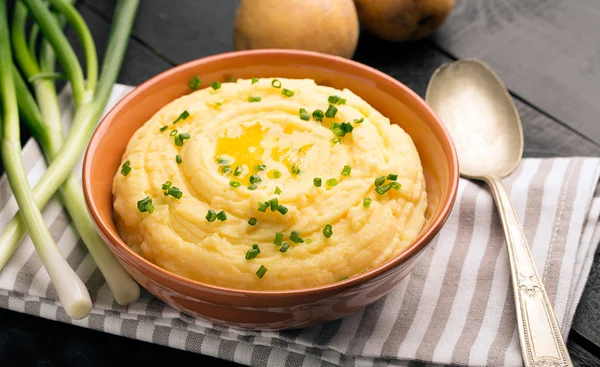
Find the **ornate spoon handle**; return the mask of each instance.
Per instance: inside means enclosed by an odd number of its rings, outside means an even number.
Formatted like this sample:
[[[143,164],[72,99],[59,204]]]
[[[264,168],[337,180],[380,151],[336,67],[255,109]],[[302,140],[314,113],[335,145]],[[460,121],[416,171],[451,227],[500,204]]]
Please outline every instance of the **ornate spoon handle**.
[[[542,366],[546,367],[573,366],[545,289],[538,273],[520,223],[505,187],[499,178],[486,177],[485,181],[490,185],[504,229],[510,262],[516,310],[518,328],[523,358],[525,366]]]

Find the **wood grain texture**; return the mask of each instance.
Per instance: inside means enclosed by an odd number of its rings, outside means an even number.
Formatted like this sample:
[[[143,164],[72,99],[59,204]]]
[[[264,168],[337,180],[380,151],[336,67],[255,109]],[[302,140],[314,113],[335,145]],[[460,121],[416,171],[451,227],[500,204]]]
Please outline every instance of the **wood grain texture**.
[[[574,128],[594,141],[600,144],[600,129],[598,125],[600,105],[597,101],[600,90],[600,34],[598,26],[600,19],[600,1],[596,0],[492,0],[457,0],[454,10],[444,26],[436,33],[434,40],[437,45],[457,58],[473,57],[480,58],[491,65],[514,93],[557,119]]]

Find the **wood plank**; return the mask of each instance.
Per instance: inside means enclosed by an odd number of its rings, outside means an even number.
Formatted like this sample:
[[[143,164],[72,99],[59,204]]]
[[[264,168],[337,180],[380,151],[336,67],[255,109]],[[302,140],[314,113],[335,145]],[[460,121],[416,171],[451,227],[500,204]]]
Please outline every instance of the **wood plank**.
[[[600,316],[600,247],[596,253],[594,258],[594,262],[590,273],[582,296],[578,306],[572,326],[572,329],[598,347],[598,354],[600,354],[600,323],[598,320]]]
[[[597,26],[600,21],[600,1],[594,0],[508,0],[500,1],[478,0],[457,0],[454,10],[446,23],[437,33],[433,39],[438,46],[457,58],[473,57],[480,58],[492,66],[515,94],[589,137],[595,142],[600,143],[600,130],[597,119],[600,114],[600,104],[596,102],[600,91],[600,33]]]
[[[567,344],[571,358],[575,367],[585,367],[600,366],[600,361],[598,358],[597,354],[595,355],[578,344],[571,341],[570,340]]]

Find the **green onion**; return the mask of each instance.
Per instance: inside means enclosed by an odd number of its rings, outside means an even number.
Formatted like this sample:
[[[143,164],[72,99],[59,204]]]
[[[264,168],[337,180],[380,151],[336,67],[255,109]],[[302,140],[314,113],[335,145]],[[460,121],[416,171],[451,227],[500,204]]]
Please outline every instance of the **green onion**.
[[[251,184],[260,183],[262,182],[262,180],[259,175],[255,174],[254,174],[250,176],[249,181]]]
[[[234,181],[230,181],[229,183],[229,187],[230,186],[234,188],[237,188],[241,186],[241,183],[239,182]]]
[[[257,219],[253,217],[252,217],[248,220],[248,224],[252,226],[256,225],[257,221]]]
[[[253,184],[248,186],[247,185],[247,189],[252,191],[257,189],[257,185]]]
[[[295,243],[302,243],[305,241],[300,237],[300,233],[294,230],[295,231],[292,231],[289,237],[289,239]]]
[[[337,179],[333,178],[326,180],[327,187],[328,186],[332,187],[337,185],[338,183]]]
[[[121,169],[121,173],[123,176],[127,176],[131,171],[132,170],[130,165],[130,161],[128,160],[122,165]]]
[[[226,158],[220,157],[216,158],[216,160],[217,164],[222,165],[228,165],[229,163],[229,162]]]
[[[399,190],[402,186],[401,184],[396,182],[391,182],[393,183],[390,183],[395,190]]]
[[[274,198],[269,201],[270,205],[270,208],[272,212],[277,211],[279,206],[278,199],[276,198]]]
[[[322,183],[322,179],[317,177],[313,179],[313,183],[315,187],[321,187]]]
[[[258,78],[252,77],[251,80],[251,84],[259,83],[257,82],[259,81]]]
[[[283,192],[281,190],[277,185],[274,192],[274,194],[279,195]]]
[[[209,209],[206,216],[205,217],[208,222],[213,222],[217,219],[217,215],[215,211],[213,209]]]
[[[258,164],[254,166],[254,169],[257,171],[262,171],[266,170],[266,165],[262,164]]]
[[[311,120],[310,119],[310,115],[306,110],[305,108],[300,108],[299,113],[300,120],[301,119],[307,121]]]
[[[386,177],[384,176],[380,176],[375,179],[374,183],[376,187],[379,187],[385,183]]]
[[[178,154],[177,156],[176,154],[176,162],[177,164],[181,164],[182,162],[182,156]]]
[[[202,83],[202,81],[197,75],[193,77],[188,84],[189,88],[193,90],[199,90]]]
[[[337,138],[332,139],[332,143],[335,144],[342,144],[342,142],[341,138],[337,137]]]
[[[294,92],[290,90],[283,88],[281,92],[281,94],[287,97],[292,97],[294,94]]]
[[[256,274],[258,278],[262,279],[266,272],[267,272],[267,268],[263,265],[262,264],[258,270],[257,270]]]
[[[341,125],[341,129],[347,133],[351,133],[353,131],[353,127],[350,123],[344,122],[342,122]]]
[[[166,190],[168,191],[169,189],[172,185],[173,184],[169,181],[167,181],[163,184],[162,185],[162,190]],[[167,194],[169,193],[165,193],[165,196],[169,195]]]
[[[277,210],[283,215],[287,214],[288,210],[288,208],[281,204],[279,204]]]
[[[301,173],[300,169],[296,166],[295,165],[291,165],[290,168],[291,172],[296,175],[300,174]]]
[[[169,128],[167,127],[169,126],[165,125],[163,126],[158,130],[161,132],[163,132]]]
[[[324,116],[324,114],[322,110],[315,110],[312,114],[312,116],[316,121],[321,122]]]
[[[185,140],[190,139],[190,137],[191,137],[189,133],[181,133],[174,137],[174,142],[176,146],[183,146]]]
[[[261,96],[251,96],[248,98],[248,102],[260,102],[262,98]]]
[[[343,129],[342,128],[340,123],[333,123],[330,128],[331,130],[336,136],[343,137],[346,135],[346,131]]]
[[[215,103],[216,106],[221,106],[222,104],[222,102],[220,101],[218,101],[216,102]]]
[[[367,197],[368,198],[363,198],[363,206],[364,208],[368,208],[370,205],[372,201],[372,199]]]
[[[341,175],[345,176],[349,176],[351,172],[351,167],[347,165],[346,164],[341,172]]]
[[[313,241],[310,239],[306,239],[305,242],[307,244],[311,244]]]
[[[283,243],[279,250],[279,252],[285,253],[290,247],[290,243],[286,242],[284,243]]]
[[[281,177],[281,172],[277,170],[274,170],[273,173],[273,177],[276,178],[276,179]]]
[[[184,110],[178,117],[177,119],[173,121],[173,124],[177,124],[179,121],[187,119],[187,116],[188,118],[190,114],[189,113],[187,110]]]
[[[140,212],[148,212],[150,215],[154,210],[155,209],[153,205],[151,197],[147,197],[137,202],[137,207]]]
[[[346,103],[346,99],[343,98],[338,96],[329,96],[328,98],[328,102],[332,104],[337,104],[341,105]]]
[[[220,211],[216,216],[216,218],[220,221],[225,221],[227,218],[227,216],[225,212],[224,211]]]
[[[218,81],[216,81],[211,83],[211,86],[213,90],[217,90],[221,88],[221,83]]]
[[[169,135],[172,136],[176,136],[178,134],[178,130],[176,129],[175,129],[171,131]]]
[[[343,281],[349,279],[349,277],[347,276],[343,276],[341,279],[341,281]]]
[[[359,124],[364,122],[364,117],[359,118],[361,119],[354,119],[354,123]]]
[[[332,235],[333,234],[332,227],[330,224],[327,224],[323,229],[323,234],[326,238],[330,238]]]
[[[283,238],[283,233],[276,232],[276,235],[273,243],[277,246],[281,246]]]
[[[232,171],[230,166],[226,165],[227,166],[221,166],[221,172],[224,174],[222,175],[227,175],[231,173]]]
[[[398,190],[402,187],[401,186],[399,183],[395,182],[391,182],[387,184],[382,186],[376,187],[375,191],[379,194],[382,195],[384,194],[392,188],[396,189],[394,190]]]
[[[281,88],[281,82],[277,79],[273,79],[271,85],[275,88]]]
[[[241,166],[237,166],[234,171],[234,176],[239,176],[242,172],[242,168]]]
[[[267,201],[268,202],[258,202],[258,208],[257,210],[261,212],[266,212],[266,210],[270,205],[271,204]]]
[[[392,181],[396,181],[398,177],[398,175],[396,174],[388,174],[387,179]]]
[[[230,77],[226,79],[226,82],[233,83],[237,82],[237,78],[231,77]]]
[[[260,250],[258,249],[254,249],[254,248],[252,249],[247,251],[246,256],[245,254],[245,259],[248,260],[256,258],[260,252]]]
[[[169,189],[167,193],[167,194],[176,198],[177,199],[181,199],[181,198],[183,194],[177,187],[174,186],[170,188]]]
[[[334,106],[330,104],[326,112],[325,113],[325,117],[329,118],[333,118],[335,117],[337,112],[337,108]]]

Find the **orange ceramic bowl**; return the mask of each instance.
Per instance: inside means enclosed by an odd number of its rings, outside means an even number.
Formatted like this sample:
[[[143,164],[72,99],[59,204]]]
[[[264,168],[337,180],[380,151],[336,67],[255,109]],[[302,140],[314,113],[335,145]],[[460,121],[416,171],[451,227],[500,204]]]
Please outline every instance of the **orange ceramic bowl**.
[[[459,174],[457,156],[449,134],[435,114],[420,97],[404,85],[387,75],[367,66],[343,58],[309,52],[286,50],[256,50],[221,54],[196,60],[171,69],[140,85],[116,105],[100,123],[91,140],[85,155],[83,181],[86,202],[100,233],[109,247],[134,279],[154,295],[166,303],[188,314],[231,326],[259,329],[278,329],[297,328],[340,318],[357,311],[381,298],[405,277],[448,217],[456,197]],[[327,85],[340,89],[347,88],[359,95],[394,123],[398,124],[412,137],[420,155],[426,180],[428,197],[427,221],[417,240],[401,254],[376,268],[347,280],[315,288],[289,291],[249,291],[224,288],[187,279],[167,271],[148,261],[133,251],[120,237],[113,218],[112,184],[127,144],[134,132],[162,107],[177,98],[190,92],[188,81],[197,74],[205,83],[232,77],[241,78],[262,77],[311,78],[321,85]]]

